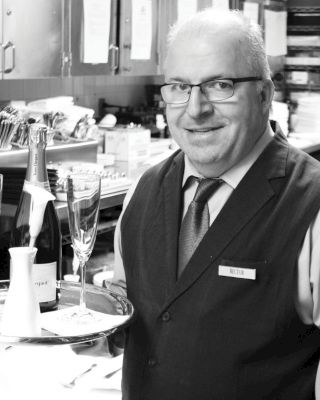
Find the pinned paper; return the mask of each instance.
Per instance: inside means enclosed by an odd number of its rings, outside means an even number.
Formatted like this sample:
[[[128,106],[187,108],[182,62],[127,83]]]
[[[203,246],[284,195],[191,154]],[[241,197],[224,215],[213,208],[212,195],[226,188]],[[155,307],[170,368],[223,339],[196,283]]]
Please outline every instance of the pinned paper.
[[[108,62],[110,28],[111,6],[111,0],[83,0],[83,18],[82,41],[83,45],[82,50],[82,61],[85,63],[90,63],[95,64]]]
[[[197,12],[197,0],[178,0],[177,7],[177,11],[178,19],[179,21],[184,20],[189,18]]]
[[[257,23],[259,22],[259,4],[257,3],[249,2],[245,1],[243,5],[243,14],[251,20],[252,22]]]
[[[292,71],[291,74],[291,79],[292,83],[297,84],[304,84],[304,85],[308,84],[309,78],[309,76],[308,71]]]
[[[229,0],[212,0],[212,7],[216,9],[229,10]]]
[[[131,59],[148,60],[151,58],[152,34],[152,5],[151,0],[132,0],[132,30],[131,35],[132,39],[131,46]]]
[[[264,14],[265,18],[265,46],[267,55],[274,56],[287,55],[287,11],[279,11],[265,10]]]

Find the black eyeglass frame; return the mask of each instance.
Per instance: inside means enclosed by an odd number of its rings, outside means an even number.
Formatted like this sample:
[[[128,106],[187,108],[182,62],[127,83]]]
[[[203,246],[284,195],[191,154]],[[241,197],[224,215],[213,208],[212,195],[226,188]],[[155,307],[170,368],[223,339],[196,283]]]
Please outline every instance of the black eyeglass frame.
[[[199,87],[202,94],[206,96],[202,89],[202,85],[203,85],[209,82],[220,81],[228,80],[232,82],[234,84],[233,85],[240,82],[259,81],[263,80],[263,78],[261,77],[249,77],[233,78],[229,78],[225,77],[227,78],[222,78],[210,79],[206,81],[202,82],[198,84],[190,84],[183,82],[179,82],[165,83],[160,86],[160,92],[165,103],[168,104],[184,104],[188,102],[190,98],[193,87]],[[178,84],[181,83],[189,86],[190,90],[188,98],[186,101],[177,103],[170,103],[165,101],[161,90],[163,87],[175,84]],[[228,97],[223,99],[215,100],[212,101],[208,100],[208,102],[218,102],[226,100],[230,98],[234,95],[234,85],[232,94]]]

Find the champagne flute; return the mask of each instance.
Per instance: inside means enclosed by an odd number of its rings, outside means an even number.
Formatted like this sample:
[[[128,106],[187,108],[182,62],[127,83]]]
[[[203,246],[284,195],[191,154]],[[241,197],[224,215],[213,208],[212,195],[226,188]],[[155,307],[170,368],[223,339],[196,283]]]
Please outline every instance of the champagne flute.
[[[79,261],[81,286],[80,293],[79,316],[83,315],[90,314],[86,307],[85,288],[86,264],[92,252],[96,238],[101,190],[101,178],[99,175],[90,173],[75,173],[68,176],[67,181],[67,197],[69,225],[73,249]]]
[[[0,216],[1,214],[1,209],[2,199],[3,183],[3,176],[4,175],[0,174]]]

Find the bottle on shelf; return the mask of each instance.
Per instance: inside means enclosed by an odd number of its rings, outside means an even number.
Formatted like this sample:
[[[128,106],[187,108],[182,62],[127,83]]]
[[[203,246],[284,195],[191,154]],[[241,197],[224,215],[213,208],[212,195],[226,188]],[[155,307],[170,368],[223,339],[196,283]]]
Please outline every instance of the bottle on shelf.
[[[60,225],[53,202],[54,197],[51,193],[46,166],[46,150],[48,127],[42,124],[35,124],[30,125],[29,140],[29,150],[28,161],[25,180],[18,207],[14,219],[10,244],[11,247],[34,247],[38,249],[34,260],[33,271],[33,278],[35,283],[37,296],[40,304],[41,311],[48,311],[57,307],[59,292],[57,283],[60,279],[61,273],[62,246]]]

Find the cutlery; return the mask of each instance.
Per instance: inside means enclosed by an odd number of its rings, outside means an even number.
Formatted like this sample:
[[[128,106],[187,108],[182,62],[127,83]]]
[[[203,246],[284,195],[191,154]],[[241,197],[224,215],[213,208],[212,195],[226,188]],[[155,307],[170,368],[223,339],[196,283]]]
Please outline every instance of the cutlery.
[[[78,379],[82,377],[83,376],[88,373],[96,367],[98,365],[95,363],[90,366],[90,367],[73,378],[70,382],[66,383],[63,383],[63,386],[69,388],[73,388],[75,385]]]

